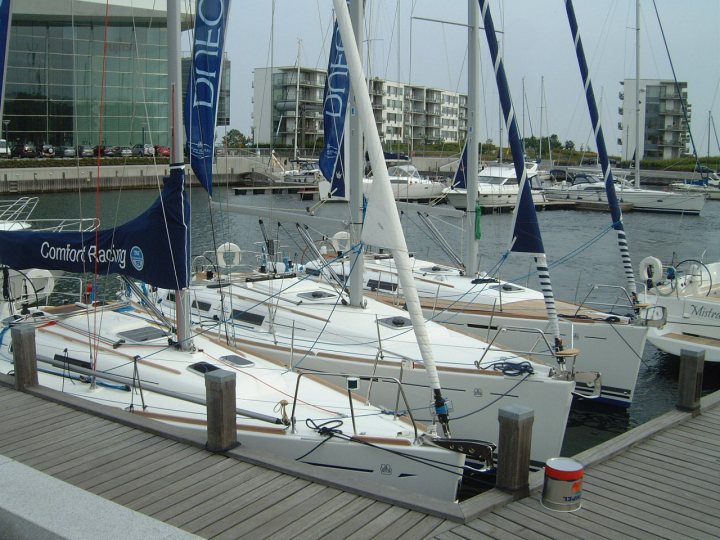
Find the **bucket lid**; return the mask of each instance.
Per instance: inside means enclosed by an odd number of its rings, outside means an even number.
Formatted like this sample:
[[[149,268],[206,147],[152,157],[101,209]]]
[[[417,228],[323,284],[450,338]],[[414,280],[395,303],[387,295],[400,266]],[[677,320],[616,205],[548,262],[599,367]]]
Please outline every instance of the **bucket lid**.
[[[584,473],[583,465],[573,459],[567,458],[551,458],[547,460],[545,468],[545,475],[551,478],[559,480],[578,480],[582,478]]]

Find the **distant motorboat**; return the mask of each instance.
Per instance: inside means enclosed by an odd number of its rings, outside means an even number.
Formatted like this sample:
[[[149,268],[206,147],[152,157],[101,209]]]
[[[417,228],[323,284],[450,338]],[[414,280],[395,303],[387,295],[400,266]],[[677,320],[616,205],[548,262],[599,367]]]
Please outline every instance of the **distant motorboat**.
[[[631,203],[634,210],[655,212],[678,213],[693,215],[699,215],[705,204],[705,196],[701,193],[683,193],[636,188],[630,182],[618,180],[615,183],[615,190],[620,203]],[[569,180],[545,188],[545,196],[550,200],[574,200],[608,202],[605,183],[600,177],[593,174],[579,173]]]
[[[478,174],[478,193],[477,202],[482,206],[516,206],[519,188],[514,165],[499,165],[484,168]],[[467,189],[460,187],[451,187],[444,190],[449,203],[458,209],[465,210],[467,205]],[[533,184],[533,178],[538,175],[538,167],[536,162],[526,163],[526,168],[529,180]],[[545,202],[544,192],[539,189],[532,189],[533,202],[537,205]]]

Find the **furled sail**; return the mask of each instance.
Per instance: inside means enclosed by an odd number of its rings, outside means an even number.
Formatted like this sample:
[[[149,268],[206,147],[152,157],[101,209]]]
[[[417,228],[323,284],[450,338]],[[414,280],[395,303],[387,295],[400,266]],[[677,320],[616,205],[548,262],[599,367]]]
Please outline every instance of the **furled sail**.
[[[191,168],[204,188],[212,195],[212,169],[214,153],[214,137],[222,70],[223,51],[227,18],[231,0],[216,0],[212,2],[198,0],[196,14],[191,71],[189,77],[184,111],[185,129],[188,142]]]
[[[345,52],[337,22],[334,27],[324,92],[323,107],[324,147],[319,156],[319,166],[323,175],[331,183],[330,194],[336,197],[345,197],[344,136],[344,131],[350,86],[350,79]]]
[[[369,95],[365,90],[364,77],[359,54],[353,38],[353,32],[347,5],[344,0],[333,0],[339,27],[345,37],[347,60],[354,87],[363,90],[355,93],[359,116],[374,176],[370,194],[368,207],[362,232],[362,241],[392,250],[400,284],[404,293],[408,312],[430,383],[435,412],[446,436],[450,436],[448,407],[443,396],[434,356],[413,277],[409,256],[388,174],[383,152],[373,115]]]
[[[596,142],[605,185],[605,189],[613,223],[613,227],[617,232],[618,242],[627,285],[634,301],[637,300],[636,288],[632,265],[626,235],[624,229],[622,213],[615,190],[614,180],[605,143],[588,67],[586,60],[572,1],[566,0],[566,10],[570,27],[575,45],[576,53],[584,87],[586,98]]]
[[[184,171],[182,166],[173,168],[160,195],[144,213],[129,222],[115,228],[90,233],[39,231],[28,230],[18,231],[0,231],[0,263],[13,269],[32,268],[67,271],[77,273],[95,272],[99,274],[116,273],[163,288],[178,289],[188,287],[189,271],[189,205],[184,194]]]

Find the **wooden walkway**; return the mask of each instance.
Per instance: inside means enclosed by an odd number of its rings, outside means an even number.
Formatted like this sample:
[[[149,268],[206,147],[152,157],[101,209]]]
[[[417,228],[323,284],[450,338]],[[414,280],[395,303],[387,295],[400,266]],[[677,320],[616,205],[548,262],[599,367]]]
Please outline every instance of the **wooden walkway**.
[[[693,419],[689,413],[672,412],[575,457],[586,466],[582,508],[573,514],[548,511],[540,503],[541,472],[531,476],[531,497],[513,502],[510,495],[495,490],[449,509],[421,510],[422,504],[409,497],[401,504],[393,503],[387,495],[370,496],[361,489],[349,489],[328,478],[324,480],[298,464],[281,463],[237,449],[224,456],[203,450],[203,441],[163,425],[120,412],[102,413],[102,407],[86,407],[83,402],[40,388],[22,394],[9,387],[10,378],[0,376],[0,454],[100,496],[205,538],[421,538],[462,539],[491,538],[718,538],[720,529],[720,407],[720,392],[703,399],[703,414]]]

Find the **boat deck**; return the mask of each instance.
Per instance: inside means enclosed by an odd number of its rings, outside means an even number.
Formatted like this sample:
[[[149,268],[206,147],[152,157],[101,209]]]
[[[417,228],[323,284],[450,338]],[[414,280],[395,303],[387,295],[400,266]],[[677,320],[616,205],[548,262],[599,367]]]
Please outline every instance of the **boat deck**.
[[[427,502],[433,509],[421,509],[423,503],[408,495],[393,501],[393,493],[372,494],[361,489],[343,488],[329,476],[324,481],[298,464],[282,463],[238,449],[220,455],[204,451],[202,439],[143,418],[91,404],[38,387],[24,394],[9,387],[13,379],[0,377],[0,397],[4,417],[0,427],[0,454],[86,491],[196,535],[208,538],[350,538],[440,538],[450,540],[465,538],[717,538],[720,502],[718,461],[720,456],[720,392],[704,398],[700,417],[675,410],[575,457],[586,467],[581,509],[571,513],[552,512],[541,505],[538,489],[542,483],[542,472],[530,475],[531,496],[514,502],[509,494],[494,490],[448,508]],[[68,522],[89,519],[83,508],[54,499],[55,508]],[[0,485],[10,485],[5,468],[0,460]],[[34,508],[36,514],[51,515],[53,508]],[[24,505],[40,504],[41,498],[31,498]],[[8,516],[0,510],[0,527]],[[59,524],[51,530],[60,534]]]

